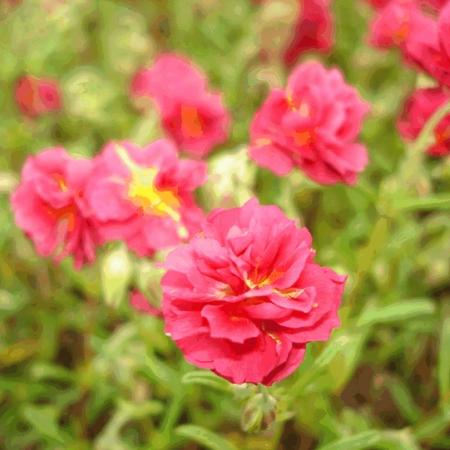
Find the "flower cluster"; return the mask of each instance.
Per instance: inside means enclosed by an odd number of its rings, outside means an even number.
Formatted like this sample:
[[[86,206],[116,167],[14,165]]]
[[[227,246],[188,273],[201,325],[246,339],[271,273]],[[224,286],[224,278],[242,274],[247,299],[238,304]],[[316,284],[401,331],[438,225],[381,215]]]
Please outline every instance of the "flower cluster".
[[[250,132],[251,136],[250,151],[251,158],[258,164],[269,169],[278,175],[286,175],[296,166],[316,182],[324,184],[344,183],[353,184],[357,181],[357,176],[366,166],[368,159],[365,147],[355,141],[360,131],[363,119],[368,110],[367,104],[361,100],[354,88],[346,84],[339,69],[328,70],[318,63],[310,62],[299,66],[291,73],[285,90],[274,89],[254,117]]]
[[[446,0],[390,0],[374,5],[377,9],[377,14],[372,24],[371,33],[371,43],[378,48],[385,48],[395,47],[399,48],[406,62],[413,67],[423,71],[436,80],[436,87],[424,89],[419,89],[410,96],[405,105],[403,114],[399,121],[399,129],[402,136],[407,140],[416,139],[426,122],[438,109],[449,101],[448,89],[450,85],[450,2]],[[427,150],[428,154],[435,156],[447,156],[450,152],[450,116],[447,116],[439,123],[434,131],[435,142]]]
[[[450,32],[450,3],[443,1],[426,2],[417,0],[391,0],[377,10],[377,15],[372,24],[370,40],[375,47],[383,48],[398,47],[407,62],[431,75],[441,85],[450,86],[450,46],[448,37]],[[424,7],[424,2],[434,7],[434,12]]]
[[[167,136],[141,148],[129,141],[110,142],[92,159],[72,157],[64,148],[49,149],[27,159],[20,182],[12,197],[12,205],[17,225],[30,237],[39,254],[59,259],[72,255],[77,268],[94,261],[97,247],[111,241],[123,241],[138,257],[152,257],[157,250],[172,249],[164,264],[162,312],[149,304],[140,292],[133,291],[131,305],[141,313],[164,317],[166,329],[191,363],[207,368],[235,383],[261,383],[269,385],[290,375],[301,363],[307,343],[326,340],[339,322],[337,313],[346,278],[315,262],[311,236],[306,228],[300,228],[275,206],[262,206],[254,198],[241,207],[215,210],[207,217],[195,201],[194,193],[207,179],[207,163],[199,160],[228,138],[230,119],[220,94],[209,91],[207,77],[186,58],[173,54],[159,56],[152,66],[137,72],[131,81],[131,99],[150,99],[155,104]],[[346,82],[338,69],[328,69],[318,63],[308,62],[294,68],[284,89],[274,89],[253,119],[250,130],[249,155],[254,162],[283,176],[296,166],[313,180],[323,184],[345,183],[353,185],[368,162],[366,148],[357,141],[368,106]],[[305,1],[292,46],[286,54],[286,63],[291,64],[300,53],[308,48],[325,49],[331,45],[332,28],[328,0]],[[34,117],[61,106],[45,89],[46,83],[41,79],[29,92],[22,86],[17,97],[24,114]],[[178,153],[189,152],[197,159],[183,159]]]
[[[12,197],[12,203],[17,225],[24,230],[34,243],[38,253],[44,256],[54,256],[58,260],[69,255],[73,256],[77,267],[94,260],[96,246],[112,240],[123,240],[133,251],[142,256],[151,256],[154,251],[174,245],[199,230],[204,215],[193,200],[192,191],[206,180],[206,167],[204,162],[178,158],[177,152],[171,141],[159,140],[142,149],[128,142],[108,144],[100,154],[92,160],[72,158],[63,148],[45,150],[38,155],[29,157],[23,168],[21,182]]]

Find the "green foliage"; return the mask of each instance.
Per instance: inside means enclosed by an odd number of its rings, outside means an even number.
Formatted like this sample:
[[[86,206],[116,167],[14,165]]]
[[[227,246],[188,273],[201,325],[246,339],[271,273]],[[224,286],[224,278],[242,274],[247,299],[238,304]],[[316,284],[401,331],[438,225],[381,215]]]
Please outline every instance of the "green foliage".
[[[396,53],[380,53],[368,47],[365,35],[372,12],[364,0],[335,1],[336,47],[329,57],[314,55],[329,65],[337,65],[373,107],[361,135],[372,160],[357,186],[318,186],[297,173],[281,179],[247,162],[248,125],[274,79],[281,85],[288,73],[278,60],[265,63],[260,57],[261,31],[268,23],[280,31],[287,25],[266,16],[251,0],[70,0],[23,0],[18,7],[0,2],[0,386],[0,449],[147,450],[191,449],[288,450],[299,448],[327,450],[448,448],[450,416],[450,285],[449,160],[432,160],[423,154],[426,137],[406,148],[394,127],[404,99],[415,86],[431,83],[404,66]],[[185,53],[204,69],[212,85],[222,92],[233,117],[232,137],[208,160],[211,178],[197,196],[207,211],[221,204],[240,204],[255,191],[263,203],[275,203],[311,230],[319,262],[349,275],[341,310],[341,326],[327,343],[309,344],[303,364],[290,378],[269,389],[277,409],[269,421],[257,407],[263,395],[253,386],[232,386],[212,373],[195,370],[187,364],[165,333],[160,319],[136,314],[127,304],[127,289],[139,286],[156,306],[160,302],[159,279],[161,272],[152,261],[139,261],[120,247],[110,246],[100,254],[96,264],[77,272],[67,260],[58,266],[37,256],[31,244],[14,225],[8,199],[26,157],[47,146],[61,144],[74,154],[93,156],[109,139],[129,138],[142,144],[160,135],[154,111],[141,116],[128,97],[129,80],[138,67],[150,63],[156,53],[169,50]],[[24,72],[59,79],[64,95],[64,111],[32,121],[21,116],[14,102],[14,83]],[[241,424],[250,431],[265,429],[261,434],[244,432]]]

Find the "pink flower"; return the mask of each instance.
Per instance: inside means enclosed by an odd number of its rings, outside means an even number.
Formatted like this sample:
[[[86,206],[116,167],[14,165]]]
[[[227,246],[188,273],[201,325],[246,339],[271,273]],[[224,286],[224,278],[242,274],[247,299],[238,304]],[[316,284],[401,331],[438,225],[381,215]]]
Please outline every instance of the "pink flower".
[[[61,109],[62,103],[58,82],[54,80],[43,78],[38,78],[27,75],[19,79],[16,86],[15,95],[17,105],[23,114],[33,118],[53,111],[57,111]]]
[[[382,8],[388,4],[391,0],[366,0],[371,6],[377,9],[378,9]]]
[[[29,156],[23,168],[20,184],[12,196],[12,205],[17,225],[29,236],[34,243],[39,254],[46,257],[53,255],[57,261],[71,254],[78,269],[86,262],[92,262],[95,258],[95,248],[99,241],[97,235],[95,227],[89,215],[84,199],[84,188],[92,170],[91,162],[86,159],[74,159],[62,148],[54,148],[43,151],[36,156]]]
[[[376,47],[384,49],[395,47],[399,47],[403,52],[408,61],[408,47],[411,43],[411,37],[415,41],[427,40],[430,32],[432,33],[435,27],[434,20],[430,17],[424,14],[416,0],[391,0],[386,7],[380,9],[376,17],[371,26],[371,31],[370,42]]]
[[[408,140],[415,140],[418,136],[426,123],[436,110],[444,104],[450,101],[450,95],[439,88],[430,88],[416,90],[406,103],[404,113],[398,124],[401,135]],[[427,153],[433,156],[445,156],[450,154],[450,113],[438,124],[434,131],[435,142],[427,149]]]
[[[311,248],[311,237],[307,229],[298,227],[275,206],[262,206],[254,199],[239,208],[216,210],[209,215],[204,230],[187,244],[177,247],[167,258],[165,265],[167,271],[162,280],[163,294],[163,311],[167,332],[175,341],[189,362],[202,368],[208,368],[234,383],[250,382],[269,385],[290,375],[301,363],[307,342],[327,340],[332,329],[340,325],[337,313],[346,278],[314,263],[314,252]]]
[[[448,36],[450,32],[450,1],[441,9],[438,21],[431,15],[426,14],[421,7],[422,3],[415,0],[392,0],[388,5],[380,10],[372,25],[371,32],[371,41],[373,45],[383,49],[394,46],[400,48],[406,61],[411,64],[423,70],[433,77],[441,84],[450,86],[450,45]],[[434,6],[440,6],[435,1]]]
[[[408,44],[408,55],[413,62],[420,68],[436,79],[438,83],[446,86],[450,86],[450,45],[449,41],[450,31],[450,1],[441,11],[438,21],[433,21],[433,26],[429,27],[424,35],[411,35]]]
[[[145,315],[149,315],[154,317],[158,317],[162,315],[162,311],[158,308],[152,305],[144,295],[138,290],[134,290],[130,296],[130,303],[133,308],[138,312]]]
[[[432,8],[437,11],[443,8],[448,2],[448,0],[422,0],[422,4],[424,4],[424,6],[427,6]]]
[[[276,89],[272,91],[267,99],[255,116],[250,131],[251,136],[250,155],[255,162],[281,176],[291,171],[294,166],[299,167],[312,179],[319,183],[326,184],[342,183],[353,184],[357,181],[357,174],[363,170],[368,160],[365,147],[355,141],[361,129],[363,118],[369,108],[360,98],[354,88],[346,84],[338,69],[327,70],[318,63],[310,62],[298,66],[290,76],[285,90]]]
[[[284,54],[284,60],[286,64],[290,66],[295,64],[300,55],[310,50],[318,50],[324,52],[328,52],[333,45],[334,37],[334,32],[333,19],[330,10],[330,6],[331,0],[299,0],[300,4],[300,13],[295,26],[292,39]]]
[[[175,245],[192,233],[197,231],[203,219],[203,213],[194,202],[193,191],[206,180],[206,166],[203,162],[178,159],[176,148],[168,140],[158,140],[142,149],[129,142],[109,143],[95,160],[94,169],[86,190],[87,201],[98,224],[101,235],[104,240],[124,240],[139,256],[150,256],[157,250]]]
[[[206,78],[191,62],[180,56],[172,54],[160,55],[151,68],[143,69],[136,74],[131,84],[131,93],[133,97],[149,97],[155,101],[161,115],[162,124],[165,130],[180,148],[196,156],[205,156],[217,145],[222,143],[227,139],[230,121],[230,117],[223,104],[220,94],[209,92]]]
[[[410,2],[420,6],[432,8],[434,10],[438,10],[444,6],[448,0],[413,0]],[[398,2],[398,0],[367,0],[375,9],[380,9],[386,6],[390,3]]]

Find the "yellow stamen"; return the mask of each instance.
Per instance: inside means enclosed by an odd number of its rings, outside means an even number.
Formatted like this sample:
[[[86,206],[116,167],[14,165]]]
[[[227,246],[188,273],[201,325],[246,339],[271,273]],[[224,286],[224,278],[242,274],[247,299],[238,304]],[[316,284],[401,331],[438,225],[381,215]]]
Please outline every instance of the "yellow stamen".
[[[54,174],[53,177],[57,183],[58,185],[58,186],[62,192],[66,192],[68,191],[68,187],[66,181],[61,174]]]
[[[143,168],[132,160],[124,148],[117,146],[117,154],[129,170],[131,174],[131,180],[128,186],[128,195],[133,204],[139,208],[145,213],[160,216],[170,216],[175,222],[180,222],[180,215],[178,211],[180,204],[180,200],[172,190],[163,190],[156,187],[155,182],[158,172],[156,168],[152,167]],[[181,238],[186,237],[188,233],[185,227],[180,224],[178,231]]]
[[[176,221],[179,221],[180,216],[177,210],[180,205],[179,199],[174,193],[169,190],[158,190],[153,183],[149,184],[141,182],[143,181],[138,177],[133,179],[129,185],[128,194],[133,203],[140,208],[146,213],[154,214],[160,216],[169,216]],[[154,169],[149,169],[150,171],[154,171]]]

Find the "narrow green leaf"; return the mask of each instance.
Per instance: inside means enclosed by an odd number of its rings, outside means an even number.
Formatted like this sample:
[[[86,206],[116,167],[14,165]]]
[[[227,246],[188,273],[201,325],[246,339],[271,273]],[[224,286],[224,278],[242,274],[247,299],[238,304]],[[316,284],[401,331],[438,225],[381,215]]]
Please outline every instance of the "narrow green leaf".
[[[230,383],[223,379],[210,372],[206,371],[195,370],[187,373],[182,377],[182,384],[194,384],[206,386],[211,387],[218,390],[226,392],[231,392],[232,390]]]
[[[399,379],[391,379],[387,384],[389,390],[395,402],[403,417],[407,419],[410,423],[414,423],[419,419],[421,414],[419,409],[414,400],[407,386],[404,382]]]
[[[359,318],[357,325],[362,326],[372,325],[380,323],[385,323],[405,321],[417,317],[421,317],[435,313],[435,305],[430,299],[414,299],[412,300],[402,300],[390,305],[365,311]]]
[[[390,430],[382,432],[382,438],[380,444],[380,448],[388,450],[422,450],[419,444],[413,435],[410,429],[406,428],[401,430]]]
[[[327,347],[323,350],[314,363],[318,368],[322,368],[327,366],[332,360],[343,348],[347,346],[350,341],[350,337],[346,335],[341,335],[335,339],[331,340]]]
[[[450,401],[450,359],[449,355],[450,343],[450,316],[443,319],[440,337],[439,355],[438,364],[438,375],[440,394],[441,401],[444,403]]]
[[[202,427],[194,425],[182,425],[184,426],[177,427],[175,431],[179,435],[184,437],[189,438],[211,450],[238,450],[235,446],[228,441],[214,433]]]
[[[436,210],[450,210],[450,194],[437,194],[435,195],[429,196],[421,198],[413,197],[415,198],[403,198],[394,203],[394,207],[399,210],[408,211]]]
[[[354,450],[367,449],[371,448],[381,440],[381,433],[377,431],[367,431],[352,435],[354,436],[345,437],[331,443],[319,447],[318,450]]]
[[[421,423],[415,430],[415,436],[418,440],[422,440],[433,439],[445,432],[448,427],[450,423],[450,406],[448,408],[427,420],[427,421]]]
[[[37,406],[29,405],[24,408],[23,413],[24,417],[35,430],[41,435],[54,440],[60,443],[64,443],[64,438],[58,427],[57,420],[57,412],[53,406]]]

